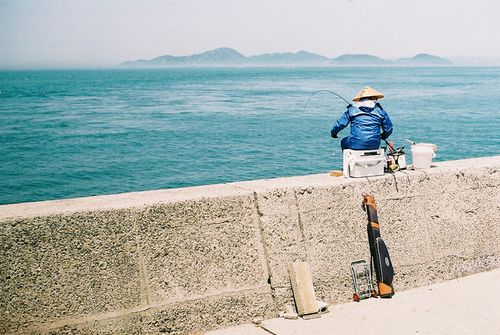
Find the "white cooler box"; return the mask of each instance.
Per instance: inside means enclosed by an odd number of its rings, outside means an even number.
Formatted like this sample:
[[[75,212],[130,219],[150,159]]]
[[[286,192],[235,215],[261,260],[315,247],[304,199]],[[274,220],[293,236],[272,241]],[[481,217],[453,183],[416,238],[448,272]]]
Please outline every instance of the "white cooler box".
[[[361,177],[378,176],[384,174],[384,168],[386,164],[386,160],[383,149],[373,150],[357,150],[345,149],[343,152],[343,173],[344,177]]]

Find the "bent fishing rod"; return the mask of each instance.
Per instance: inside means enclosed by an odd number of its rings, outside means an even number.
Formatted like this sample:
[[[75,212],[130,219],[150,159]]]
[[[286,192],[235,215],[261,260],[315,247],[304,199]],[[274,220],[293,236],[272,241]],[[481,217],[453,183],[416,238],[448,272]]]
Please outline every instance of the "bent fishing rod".
[[[332,94],[338,98],[342,99],[345,102],[349,105],[350,104],[352,104],[343,97],[337,93],[330,90],[325,89],[321,89],[312,93],[309,97],[304,107],[304,112],[306,109],[308,104],[312,97],[318,93],[322,92],[326,92]]]

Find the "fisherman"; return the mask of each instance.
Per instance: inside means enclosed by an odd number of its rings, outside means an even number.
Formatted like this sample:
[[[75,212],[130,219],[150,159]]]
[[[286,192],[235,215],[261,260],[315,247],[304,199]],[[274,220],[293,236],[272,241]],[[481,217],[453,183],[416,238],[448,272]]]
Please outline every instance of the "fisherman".
[[[382,99],[385,95],[370,87],[364,87],[352,100],[355,104],[349,104],[346,111],[336,122],[331,131],[331,137],[338,138],[338,133],[351,122],[351,127],[350,136],[344,137],[341,141],[341,146],[342,150],[346,149],[361,150],[374,150],[379,149],[381,139],[385,140],[390,136],[393,130],[393,126],[389,117],[377,100]]]

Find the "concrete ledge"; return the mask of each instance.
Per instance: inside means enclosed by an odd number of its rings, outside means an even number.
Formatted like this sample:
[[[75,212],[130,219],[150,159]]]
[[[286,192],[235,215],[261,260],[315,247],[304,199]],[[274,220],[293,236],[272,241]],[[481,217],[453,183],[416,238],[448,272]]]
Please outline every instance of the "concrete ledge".
[[[388,245],[396,272],[394,287],[399,291],[500,267],[500,227],[497,223],[500,212],[500,156],[439,163],[427,170],[401,172],[374,178],[348,179],[321,174],[178,189],[0,206],[0,333],[157,333],[186,334],[249,321],[255,316],[272,316],[293,298],[286,267],[294,261],[309,261],[317,297],[332,304],[348,301],[352,296],[349,262],[358,259],[369,259],[365,213],[360,209],[362,192],[372,193],[378,202],[382,236]]]

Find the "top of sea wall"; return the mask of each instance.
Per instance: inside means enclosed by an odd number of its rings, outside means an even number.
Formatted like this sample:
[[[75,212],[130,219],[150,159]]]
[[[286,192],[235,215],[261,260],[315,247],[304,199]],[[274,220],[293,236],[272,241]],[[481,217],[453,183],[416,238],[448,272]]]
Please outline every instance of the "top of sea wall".
[[[125,193],[58,200],[54,200],[4,205],[0,205],[0,220],[5,218],[42,216],[54,214],[65,214],[84,211],[107,210],[129,208],[139,208],[161,203],[169,203],[213,197],[237,195],[250,191],[259,192],[274,189],[292,188],[323,187],[337,186],[345,184],[357,183],[368,184],[367,191],[369,191],[369,181],[384,178],[407,178],[413,176],[425,176],[451,172],[455,170],[481,168],[492,166],[500,164],[500,155],[499,156],[485,157],[433,163],[431,169],[415,170],[406,170],[378,177],[356,178],[333,177],[326,173],[301,176],[246,181],[191,187]]]

